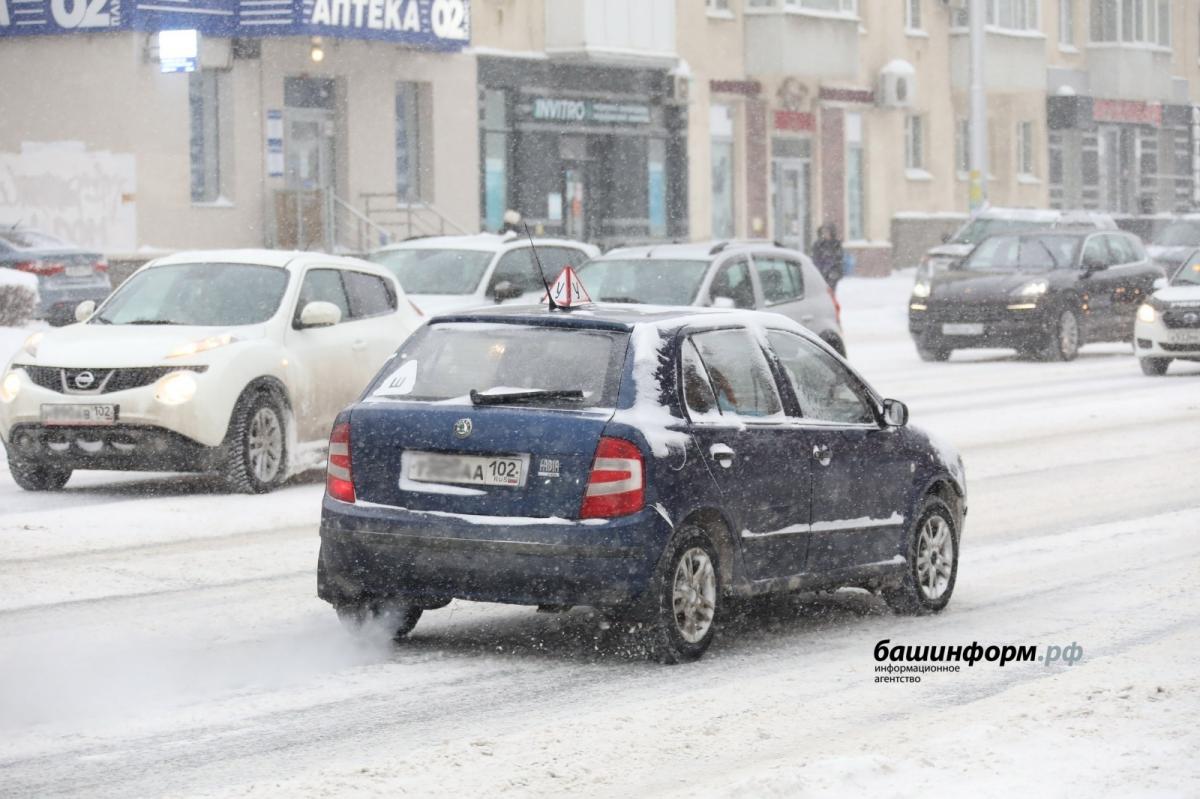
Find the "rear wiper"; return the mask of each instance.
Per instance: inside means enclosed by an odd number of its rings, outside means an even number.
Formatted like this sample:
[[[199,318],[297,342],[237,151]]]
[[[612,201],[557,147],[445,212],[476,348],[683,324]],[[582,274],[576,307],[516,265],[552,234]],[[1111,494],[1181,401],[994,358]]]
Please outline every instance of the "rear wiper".
[[[581,400],[585,397],[581,390],[555,390],[535,389],[502,393],[494,393],[484,394],[472,389],[469,393],[472,404],[477,405],[491,405],[510,404],[536,400],[555,399]]]

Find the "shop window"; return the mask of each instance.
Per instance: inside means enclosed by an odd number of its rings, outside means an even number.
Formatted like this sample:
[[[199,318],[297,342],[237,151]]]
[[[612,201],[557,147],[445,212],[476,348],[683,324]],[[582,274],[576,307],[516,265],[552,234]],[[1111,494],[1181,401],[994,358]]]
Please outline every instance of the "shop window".
[[[846,143],[846,202],[847,206],[846,235],[849,240],[862,240],[866,238],[865,227],[865,158],[863,139],[863,116],[859,113],[847,113],[845,117]]]
[[[226,73],[218,71],[201,70],[189,74],[189,103],[190,135],[189,140],[191,201],[198,203],[212,203],[226,200],[228,195],[223,191],[227,170],[223,169],[223,156],[227,146],[222,135],[222,129],[228,127],[224,116],[227,104],[222,102]]]
[[[1090,0],[1091,21],[1090,28],[1091,40],[1097,42],[1120,42],[1150,44],[1166,47],[1171,47],[1171,19],[1170,0]]]
[[[483,200],[486,228],[497,232],[503,224],[503,216],[508,207],[508,146],[506,93],[502,90],[484,90],[483,132],[484,166],[484,196]]]
[[[1016,138],[1017,150],[1017,171],[1019,175],[1030,176],[1035,175],[1034,142],[1034,130],[1033,123],[1029,121],[1017,122]]]
[[[909,115],[906,119],[906,168],[910,170],[925,170],[924,146],[924,118],[919,115]]]
[[[732,238],[735,234],[734,199],[734,124],[732,108],[722,105],[712,105],[710,110],[711,161],[712,235],[716,238]]]
[[[425,111],[424,87],[417,83],[399,83],[396,90],[395,107],[396,196],[399,203],[417,202],[425,198],[426,193],[424,184],[425,162],[424,151],[426,146],[423,128],[423,119]]]

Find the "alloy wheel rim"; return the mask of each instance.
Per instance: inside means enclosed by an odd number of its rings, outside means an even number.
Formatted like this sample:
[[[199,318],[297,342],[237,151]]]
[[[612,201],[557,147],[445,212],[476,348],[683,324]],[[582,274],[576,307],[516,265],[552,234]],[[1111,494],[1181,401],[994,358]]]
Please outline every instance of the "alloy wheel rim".
[[[273,480],[279,472],[282,460],[283,442],[282,426],[276,413],[270,407],[263,407],[257,411],[251,421],[249,429],[248,454],[251,470],[258,480],[265,483]]]
[[[675,570],[672,595],[673,615],[677,629],[686,642],[694,644],[700,642],[707,634],[712,626],[716,608],[716,576],[712,561],[707,552],[698,546],[684,552]]]
[[[1078,350],[1078,325],[1074,316],[1069,312],[1064,312],[1060,321],[1060,348],[1064,355],[1073,355]]]
[[[934,515],[928,518],[923,525],[918,538],[917,567],[918,585],[924,597],[929,600],[938,600],[945,594],[949,587],[954,564],[954,542],[949,525],[942,517]]]

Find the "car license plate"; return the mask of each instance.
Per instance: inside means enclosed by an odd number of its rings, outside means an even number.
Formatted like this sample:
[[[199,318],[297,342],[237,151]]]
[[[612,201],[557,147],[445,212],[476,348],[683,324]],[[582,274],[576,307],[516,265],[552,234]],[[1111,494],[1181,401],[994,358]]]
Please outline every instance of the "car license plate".
[[[69,265],[65,267],[65,274],[69,277],[90,277],[93,273],[93,267],[90,265]]]
[[[110,404],[49,404],[41,406],[41,420],[44,425],[101,426],[116,424],[118,416],[118,406]]]
[[[981,323],[947,323],[942,326],[943,335],[983,335],[985,326]]]
[[[402,457],[402,471],[407,478],[413,481],[452,484],[521,487],[525,485],[530,457],[528,454],[508,456],[473,456],[420,452],[405,452]]]
[[[1168,332],[1168,343],[1175,344],[1200,344],[1200,329],[1195,330],[1179,330]]]

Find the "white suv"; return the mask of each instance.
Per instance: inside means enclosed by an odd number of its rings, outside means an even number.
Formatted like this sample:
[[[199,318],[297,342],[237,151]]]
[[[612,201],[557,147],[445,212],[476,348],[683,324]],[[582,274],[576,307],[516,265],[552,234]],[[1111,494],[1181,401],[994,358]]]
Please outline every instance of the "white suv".
[[[1138,309],[1134,331],[1135,346],[1143,372],[1148,375],[1164,375],[1172,360],[1185,360],[1200,361],[1200,250],[1195,250],[1179,266],[1170,280],[1160,279],[1158,290]]]
[[[369,259],[390,269],[419,307],[430,315],[453,312],[495,303],[512,302],[535,302],[545,293],[528,238],[512,233],[502,235],[484,233],[476,235],[434,237],[414,239],[384,247],[370,254]],[[596,247],[569,239],[535,238],[536,251],[548,281],[553,281],[565,266],[577,267],[600,252]]]
[[[0,378],[0,432],[14,479],[26,490],[61,489],[75,469],[210,471],[220,472],[232,489],[252,493],[266,492],[297,471],[320,465],[334,416],[356,397],[383,363],[423,320],[386,269],[360,260],[308,253],[251,250],[179,253],[143,266],[97,309],[87,301],[76,310],[81,323],[30,336]]]

